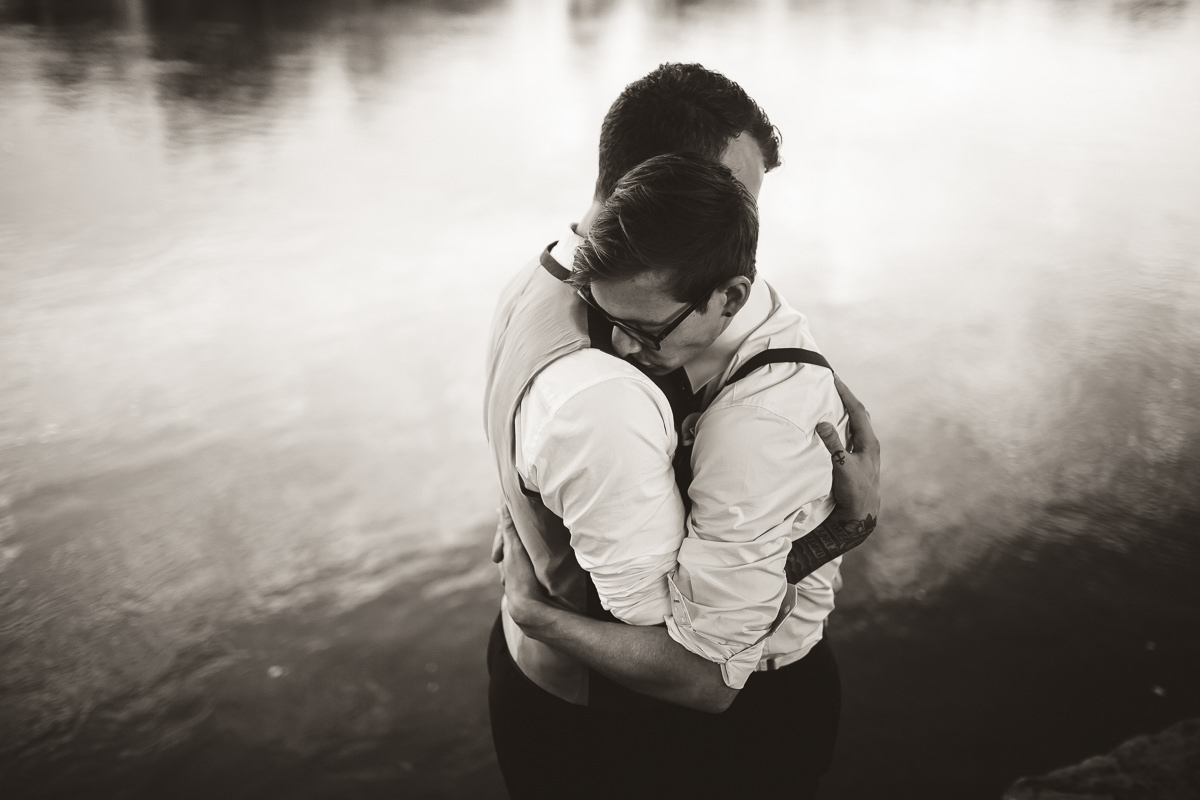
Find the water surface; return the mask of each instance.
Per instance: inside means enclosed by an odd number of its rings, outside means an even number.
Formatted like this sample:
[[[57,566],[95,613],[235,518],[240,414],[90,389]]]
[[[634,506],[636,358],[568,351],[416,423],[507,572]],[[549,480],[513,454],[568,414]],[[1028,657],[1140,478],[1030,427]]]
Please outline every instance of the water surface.
[[[1200,596],[1190,580],[1200,562],[1200,376],[1200,13],[1191,3],[865,0],[849,3],[423,2],[6,0],[0,8],[0,765],[10,796],[501,797],[486,725],[482,647],[499,596],[487,555],[495,491],[481,428],[483,345],[498,287],[588,205],[600,118],[621,87],[665,60],[698,60],[742,82],[783,130],[785,165],[763,184],[760,270],[806,312],[830,359],[869,406],[884,445],[885,528],[850,558],[833,631],[847,694],[840,753],[827,797],[994,798],[1017,775],[1047,770],[1200,711]]]

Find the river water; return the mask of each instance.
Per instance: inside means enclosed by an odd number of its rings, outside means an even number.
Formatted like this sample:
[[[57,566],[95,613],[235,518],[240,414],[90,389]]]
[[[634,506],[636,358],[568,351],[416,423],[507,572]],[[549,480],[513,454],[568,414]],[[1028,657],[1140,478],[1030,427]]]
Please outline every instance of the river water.
[[[882,529],[845,563],[846,584],[831,628],[847,694],[838,759],[825,798],[997,798],[1006,785],[1200,713],[1200,535],[1200,10],[1185,0],[834,0],[752,2],[261,0],[0,0],[0,794],[6,797],[502,797],[487,730],[483,647],[499,593],[487,555],[495,496],[479,412],[486,331],[499,286],[588,205],[600,119],[622,86],[665,60],[699,61],[740,81],[783,129],[785,165],[763,185],[760,270],[809,316],[827,354],[870,408],[885,450]]]

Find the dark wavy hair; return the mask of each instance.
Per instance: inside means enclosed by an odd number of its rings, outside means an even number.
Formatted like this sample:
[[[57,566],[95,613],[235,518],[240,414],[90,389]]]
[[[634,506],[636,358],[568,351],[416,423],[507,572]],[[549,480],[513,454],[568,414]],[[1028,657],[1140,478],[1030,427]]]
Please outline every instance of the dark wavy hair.
[[[767,171],[779,166],[780,133],[764,112],[737,83],[698,64],[667,63],[627,86],[610,108],[602,124],[599,149],[599,171],[594,197],[601,201],[609,196],[620,178],[635,166],[654,156],[675,152],[694,152],[718,161],[732,139],[747,130],[761,147]]]
[[[614,279],[627,279],[650,270],[669,273],[669,292],[678,302],[698,302],[723,281],[742,274],[753,281],[756,273],[755,260],[759,226],[755,199],[725,165],[706,157],[688,153],[655,156],[636,166],[620,179],[590,228],[583,244],[576,250],[571,281],[579,287]]]

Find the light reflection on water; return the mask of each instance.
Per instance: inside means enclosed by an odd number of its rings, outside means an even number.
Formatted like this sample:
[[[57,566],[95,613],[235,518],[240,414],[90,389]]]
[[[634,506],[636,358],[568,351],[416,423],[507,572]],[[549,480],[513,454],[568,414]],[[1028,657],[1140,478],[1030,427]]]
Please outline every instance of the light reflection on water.
[[[493,493],[478,411],[485,331],[498,286],[587,205],[600,117],[622,86],[663,60],[699,60],[743,82],[783,130],[785,166],[764,183],[761,271],[808,313],[827,353],[871,409],[885,445],[886,530],[850,560],[840,610],[848,700],[845,758],[888,783],[888,758],[912,733],[877,721],[897,700],[861,663],[903,664],[902,652],[946,640],[945,610],[962,601],[1003,640],[1008,591],[1030,595],[1021,613],[1061,631],[1093,630],[1120,593],[1133,592],[1166,641],[1200,619],[1200,601],[1166,592],[1195,557],[1200,424],[1200,154],[1193,141],[1200,118],[1200,15],[1188,3],[657,3],[540,3],[124,2],[0,2],[0,651],[1,753],[34,785],[176,792],[182,784],[305,796],[337,791],[479,797],[496,792],[482,705],[481,644],[497,595],[486,552]],[[947,797],[1076,757],[1071,744],[995,758],[969,776],[941,776]],[[1086,724],[1119,737],[1200,709],[1194,690],[1171,686],[1170,703]],[[1032,658],[1071,664],[1067,655],[1016,637]],[[1105,587],[1126,577],[1112,554],[1139,560],[1133,585]],[[1198,655],[1184,646],[1165,674],[1186,674]],[[843,774],[836,785],[853,796],[871,779]]]

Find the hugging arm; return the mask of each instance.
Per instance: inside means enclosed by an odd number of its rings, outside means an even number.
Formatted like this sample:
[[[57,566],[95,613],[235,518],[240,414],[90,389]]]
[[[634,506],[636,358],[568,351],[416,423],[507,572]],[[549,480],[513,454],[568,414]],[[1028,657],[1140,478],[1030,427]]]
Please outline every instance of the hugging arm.
[[[556,361],[538,379],[559,379],[558,384],[585,386],[566,398],[535,383],[521,405],[517,467],[527,485],[538,493],[546,508],[561,518],[569,531],[574,558],[588,573],[607,609],[628,625],[600,622],[553,605],[540,585],[507,515],[503,512],[492,559],[499,561],[506,548],[509,556],[499,564],[507,587],[506,612],[525,632],[639,692],[685,706],[717,710],[729,701],[705,693],[704,685],[723,693],[719,667],[674,645],[661,624],[670,611],[666,575],[674,568],[686,517],[671,467],[672,437],[671,411],[660,391],[631,366],[627,377],[590,381],[596,371],[593,358],[611,359],[599,351],[585,351]],[[502,546],[506,530],[511,544]]]
[[[834,510],[822,524],[794,542],[786,562],[787,578],[790,583],[796,583],[826,563],[850,551],[866,540],[876,526],[880,508],[879,471],[880,445],[871,425],[869,412],[835,374],[835,385],[849,416],[849,432],[847,444],[843,446],[834,427],[828,421],[817,424],[817,432],[832,457],[833,465],[833,492],[836,505]]]
[[[506,513],[502,513],[493,554],[494,560],[503,552],[499,564],[509,613],[526,634],[555,648],[632,690],[679,705],[712,713],[724,711],[738,693],[725,685],[718,665],[677,645],[662,626],[637,626],[591,619],[553,604],[538,585],[531,562]]]
[[[502,519],[492,556],[499,561],[511,615],[527,634],[573,657],[632,690],[709,713],[723,711],[739,691],[730,686],[720,664],[689,651],[675,642],[665,628],[657,626],[638,627],[594,620],[551,604],[541,589],[511,524]],[[879,507],[878,474],[878,446],[866,410],[839,380],[836,384],[850,417],[847,453],[831,426],[818,434],[834,460],[833,493],[837,506],[827,522],[805,537],[787,554],[788,580],[795,581],[862,542],[874,526]],[[799,545],[816,534],[809,544]]]

